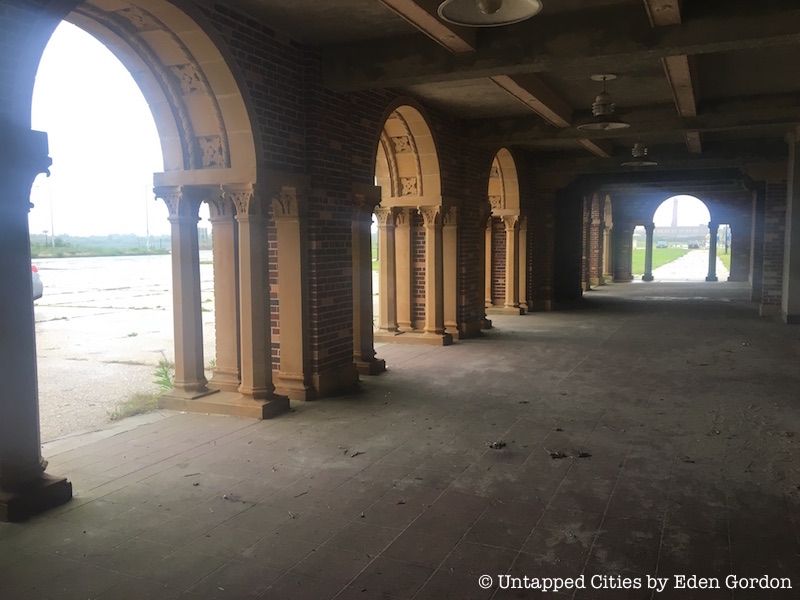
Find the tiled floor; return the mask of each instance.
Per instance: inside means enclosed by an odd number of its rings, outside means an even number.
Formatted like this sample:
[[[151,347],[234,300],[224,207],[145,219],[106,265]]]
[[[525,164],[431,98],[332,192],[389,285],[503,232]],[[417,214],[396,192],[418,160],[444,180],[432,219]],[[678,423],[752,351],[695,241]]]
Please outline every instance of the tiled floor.
[[[24,525],[0,525],[0,599],[82,599],[259,598],[273,600],[584,598],[742,599],[797,598],[800,575],[798,532],[800,524],[800,330],[756,318],[743,289],[729,284],[638,284],[592,292],[583,308],[557,313],[495,318],[496,328],[483,339],[461,342],[449,348],[382,346],[391,372],[365,381],[363,394],[296,406],[292,414],[264,423],[210,416],[172,415],[115,435],[73,440],[46,448],[51,472],[70,476],[78,492],[73,503]],[[681,574],[720,577],[723,589],[706,591],[591,589],[559,594],[497,589],[499,574],[523,577],[571,577],[599,575],[639,577]],[[723,579],[728,575],[793,577],[793,591],[729,591]],[[495,587],[482,591],[477,578],[491,575]],[[488,442],[503,440],[503,449],[489,449]]]

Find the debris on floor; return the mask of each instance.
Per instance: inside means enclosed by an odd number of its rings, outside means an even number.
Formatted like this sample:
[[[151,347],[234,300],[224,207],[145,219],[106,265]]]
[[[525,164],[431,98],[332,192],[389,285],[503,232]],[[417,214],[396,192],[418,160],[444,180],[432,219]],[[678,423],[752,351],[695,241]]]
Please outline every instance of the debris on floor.
[[[549,451],[550,458],[555,460],[564,459],[569,457],[569,455],[562,451]]]
[[[506,447],[506,442],[501,440],[497,440],[488,443],[488,448],[497,450],[502,449]]]

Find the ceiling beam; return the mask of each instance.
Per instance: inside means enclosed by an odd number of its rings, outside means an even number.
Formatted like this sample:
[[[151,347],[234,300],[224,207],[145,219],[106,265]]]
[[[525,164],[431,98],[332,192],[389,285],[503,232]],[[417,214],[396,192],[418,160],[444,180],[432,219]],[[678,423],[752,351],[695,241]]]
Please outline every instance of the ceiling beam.
[[[632,127],[625,129],[602,131],[581,131],[573,128],[558,129],[542,124],[539,119],[526,117],[509,119],[473,120],[466,128],[474,138],[493,144],[505,142],[509,144],[542,143],[587,139],[596,140],[663,135],[678,132],[696,132],[752,130],[774,127],[790,127],[800,124],[800,104],[794,94],[757,97],[753,99],[727,101],[710,107],[704,113],[694,117],[685,117],[675,114],[674,107],[667,106],[631,108],[625,111],[625,119]],[[586,111],[576,112],[576,120],[590,119],[590,113]]]
[[[437,3],[424,0],[417,2],[413,0],[380,0],[384,5],[433,40],[452,53],[457,54],[474,52],[476,48],[476,32],[467,28],[454,26],[446,23],[439,19],[436,10]]]
[[[595,156],[601,158],[609,158],[613,155],[612,149],[609,144],[599,141],[592,140],[585,138],[578,138],[578,144],[586,149]]]
[[[677,55],[661,58],[662,64],[673,95],[678,113],[683,117],[697,117],[697,107],[694,78],[694,74],[688,55]],[[682,21],[679,0],[645,0],[645,7],[652,26],[657,27],[680,25]],[[685,139],[688,150],[694,154],[702,154],[702,142],[700,132],[686,132]]]
[[[500,75],[491,77],[492,81],[517,99],[550,124],[556,127],[565,128],[571,126],[572,116],[572,108],[536,75],[528,74],[516,76]]]
[[[623,6],[577,14],[544,16],[519,25],[516,36],[489,31],[482,32],[481,47],[475,53],[455,55],[436,47],[424,47],[410,39],[394,40],[383,43],[365,43],[323,48],[325,81],[328,86],[340,90],[401,87],[418,84],[540,72],[584,73],[589,72],[617,72],[648,65],[653,61],[672,56],[688,56],[776,46],[800,44],[800,9],[775,10],[749,15],[736,11],[693,19],[678,27],[661,27],[632,34],[629,7]]]

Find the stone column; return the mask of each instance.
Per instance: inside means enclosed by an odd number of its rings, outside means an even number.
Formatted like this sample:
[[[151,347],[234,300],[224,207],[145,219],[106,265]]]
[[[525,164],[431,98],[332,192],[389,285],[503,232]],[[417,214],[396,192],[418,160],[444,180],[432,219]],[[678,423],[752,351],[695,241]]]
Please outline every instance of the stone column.
[[[175,367],[173,389],[164,396],[179,400],[191,400],[213,393],[207,386],[204,368],[202,312],[198,233],[199,209],[201,203],[219,194],[219,186],[189,186],[184,185],[158,187],[154,190],[157,197],[162,199],[167,206],[171,225],[171,242]],[[175,408],[167,399],[163,405],[168,408]]]
[[[800,147],[800,133],[796,131],[786,137],[789,147],[789,153],[787,177],[787,199],[785,221],[785,232],[781,314],[784,321],[788,324],[800,324]]]
[[[603,272],[603,279],[605,283],[613,280],[613,254],[612,250],[613,246],[613,240],[614,230],[606,225],[603,229]]]
[[[394,209],[380,207],[375,209],[378,225],[378,234],[380,270],[379,275],[379,318],[378,329],[383,332],[397,333],[398,329],[397,318],[397,298],[395,216]]]
[[[443,258],[442,215],[440,206],[428,206],[418,208],[424,220],[425,236],[425,265],[426,269],[425,278],[425,335],[439,337],[444,345],[452,343],[452,335],[445,333],[444,320],[444,271]]]
[[[597,287],[601,284],[602,270],[601,260],[602,248],[602,239],[601,235],[602,229],[602,224],[596,212],[595,199],[593,199],[592,209],[592,213],[590,217],[589,237],[589,247],[587,252],[588,266],[588,278],[589,288]]]
[[[518,239],[519,233],[519,215],[508,215],[503,217],[504,225],[505,223],[506,239],[505,276],[506,287],[505,292],[505,303],[504,308],[510,311],[519,311],[519,243]]]
[[[271,312],[269,296],[269,272],[267,226],[267,210],[263,198],[258,196],[252,184],[224,185],[224,193],[233,201],[236,211],[239,244],[241,377],[239,391],[249,402],[245,404],[260,418],[270,418],[289,409],[289,399],[275,394],[272,378],[271,335]]]
[[[652,282],[654,279],[652,271],[653,271],[653,256],[654,232],[655,226],[654,223],[645,224],[646,239],[645,270],[642,280],[648,282]]]
[[[632,238],[634,227],[632,224],[615,224],[613,240],[613,282],[627,283],[633,281],[632,271]]]
[[[386,370],[385,361],[377,358],[374,346],[373,299],[372,249],[372,216],[376,206],[380,201],[380,188],[373,188],[377,194],[355,191],[353,195],[354,203],[352,225],[353,287],[353,327],[354,365],[359,373],[365,375],[378,375]]]
[[[519,271],[519,305],[521,313],[526,314],[529,308],[528,291],[528,274],[529,268],[528,245],[528,220],[526,216],[520,217],[519,232],[519,251],[518,255]]]
[[[442,227],[443,247],[443,275],[444,321],[445,329],[455,338],[459,337],[458,315],[458,234],[457,207],[451,206],[443,209],[442,216],[443,223]]]
[[[710,222],[708,226],[710,235],[709,242],[708,274],[706,278],[706,282],[714,282],[718,281],[716,272],[717,254],[717,242],[719,226],[719,223]]]
[[[485,286],[485,307],[489,308],[493,306],[493,299],[492,286],[493,278],[492,274],[493,264],[493,218],[490,214],[487,221],[485,232],[484,262]]]
[[[309,384],[307,364],[307,337],[304,324],[305,318],[305,291],[306,265],[304,236],[298,191],[296,187],[285,186],[272,198],[273,216],[275,222],[277,243],[279,320],[280,324],[280,363],[275,385],[277,393],[288,396],[290,400],[307,400],[313,397],[313,390]]]
[[[730,249],[731,261],[731,266],[728,281],[735,282],[746,282],[750,280],[750,258],[752,241],[751,238],[751,229],[749,221],[738,221],[732,225],[730,229],[731,237]]]
[[[208,200],[212,233],[214,280],[215,332],[216,354],[212,378],[209,384],[211,388],[232,392],[237,391],[240,384],[239,294],[238,247],[238,236],[234,205],[229,198],[225,198],[220,187],[219,194]]]
[[[395,251],[395,269],[396,309],[397,329],[401,332],[411,332],[414,328],[412,289],[413,266],[412,229],[412,208],[396,208],[394,212],[396,250]]]
[[[37,174],[47,172],[49,164],[46,134],[26,130],[10,130],[0,125],[0,136],[10,151],[0,163],[0,305],[0,369],[3,378],[0,393],[0,521],[19,521],[69,501],[72,496],[71,484],[65,479],[45,474],[46,462],[41,456],[34,310],[32,296],[30,240],[28,225],[29,199],[31,187]]]

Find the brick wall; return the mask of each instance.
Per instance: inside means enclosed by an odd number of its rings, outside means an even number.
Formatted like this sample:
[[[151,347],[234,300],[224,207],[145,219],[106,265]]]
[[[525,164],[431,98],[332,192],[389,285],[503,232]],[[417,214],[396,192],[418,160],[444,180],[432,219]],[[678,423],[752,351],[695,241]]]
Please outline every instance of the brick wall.
[[[412,314],[412,319],[422,325],[426,316],[425,303],[426,251],[425,253],[426,239],[423,217],[419,214],[414,212],[411,225],[412,264],[412,297],[413,301]]]
[[[764,212],[763,264],[762,277],[761,314],[777,314],[780,310],[782,298],[784,253],[785,247],[785,221],[787,188],[785,182],[779,183],[767,183]]]
[[[505,302],[506,284],[505,270],[506,256],[506,235],[504,222],[501,218],[492,217],[492,262],[491,267],[492,289],[492,301],[495,306],[503,306]]]

